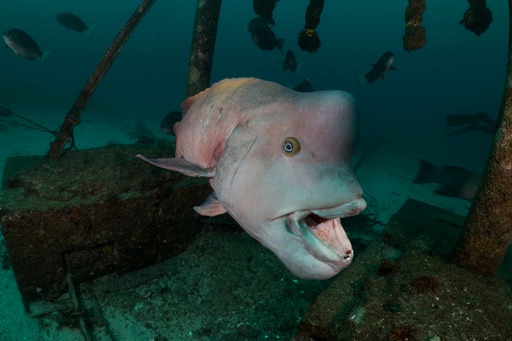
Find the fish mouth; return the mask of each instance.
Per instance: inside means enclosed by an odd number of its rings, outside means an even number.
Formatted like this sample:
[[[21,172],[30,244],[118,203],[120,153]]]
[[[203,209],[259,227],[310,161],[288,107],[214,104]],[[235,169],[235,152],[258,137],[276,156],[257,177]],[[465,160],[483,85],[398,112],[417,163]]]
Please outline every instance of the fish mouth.
[[[288,231],[303,240],[306,249],[317,259],[327,264],[336,269],[342,269],[348,266],[352,261],[354,254],[351,243],[341,223],[340,218],[348,217],[358,214],[366,208],[366,202],[362,197],[355,200],[332,208],[301,211],[297,211],[289,215],[287,219]]]

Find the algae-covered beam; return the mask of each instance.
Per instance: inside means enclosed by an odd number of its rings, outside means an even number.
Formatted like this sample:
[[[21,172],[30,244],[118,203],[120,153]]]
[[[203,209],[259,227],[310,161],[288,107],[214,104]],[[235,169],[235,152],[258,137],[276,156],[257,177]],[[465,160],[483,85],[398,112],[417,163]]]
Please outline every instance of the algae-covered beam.
[[[210,86],[210,79],[219,17],[222,0],[198,0],[197,4],[192,43],[189,61],[189,65],[188,78],[186,92],[186,97],[192,96],[205,89]]]
[[[423,15],[426,9],[426,5],[425,0],[409,0],[408,5],[406,9],[405,16],[406,27],[403,39],[403,46],[404,50],[409,51],[413,51],[422,48],[426,43],[426,29],[423,25]]]
[[[315,30],[320,23],[320,17],[322,13],[324,6],[324,0],[310,0],[306,10],[305,19],[306,17],[306,23],[304,29],[299,32],[298,43],[299,47],[304,51],[311,52],[315,52],[321,47],[321,42],[317,31]]]
[[[465,27],[468,30],[474,33],[479,36],[485,32],[493,21],[492,15],[491,11],[487,5],[486,0],[468,0],[469,5],[469,9],[465,11],[462,19],[459,23]]]
[[[93,93],[101,82],[129,37],[146,13],[154,4],[157,0],[143,0],[142,2],[116,37],[101,60],[78,96],[59,129],[55,140],[50,145],[49,158],[54,160],[60,157],[65,146],[73,137],[73,133],[74,127],[80,123],[80,118]]]
[[[468,214],[463,232],[454,253],[453,260],[471,272],[483,275],[494,275],[502,261],[509,247],[512,237],[512,103],[512,0],[509,0],[509,49],[506,84],[499,114],[497,131],[482,182]]]

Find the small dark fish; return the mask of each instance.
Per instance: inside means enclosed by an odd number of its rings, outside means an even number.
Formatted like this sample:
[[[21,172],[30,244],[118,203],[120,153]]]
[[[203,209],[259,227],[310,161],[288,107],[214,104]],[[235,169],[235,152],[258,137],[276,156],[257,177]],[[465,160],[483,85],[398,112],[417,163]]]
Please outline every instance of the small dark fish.
[[[297,70],[298,64],[295,58],[295,56],[292,50],[288,50],[285,56],[283,63],[281,63],[282,65],[283,71],[291,70],[289,71],[294,72]]]
[[[15,54],[26,58],[30,60],[38,59],[41,61],[43,61],[49,51],[44,52],[44,53],[40,50],[39,46],[33,38],[25,32],[19,29],[14,28],[8,30],[3,33],[3,38],[8,47],[13,50]]]
[[[457,197],[469,200],[473,199],[476,193],[481,177],[480,175],[467,169],[455,166],[444,165],[440,168],[424,160],[419,159],[420,167],[413,183],[437,183],[441,186],[434,192],[440,195],[450,197]]]
[[[309,80],[310,79],[306,79],[292,89],[299,92],[313,92],[314,90],[312,85]]]
[[[389,70],[395,70],[396,68],[392,66],[393,62],[394,62],[395,56],[391,51],[386,51],[372,67],[370,71],[364,75],[364,79],[362,79],[362,83],[372,83],[379,79],[379,78],[384,79],[385,74]]]
[[[446,122],[448,127],[465,126],[446,134],[445,136],[451,136],[460,134],[471,131],[478,131],[490,135],[494,136],[496,132],[497,128],[497,121],[491,118],[487,113],[482,112],[478,112],[474,114],[462,114],[446,115]]]
[[[79,32],[83,32],[91,29],[90,28],[84,21],[76,15],[72,13],[66,12],[64,12],[59,14],[56,17],[57,22],[66,28],[69,29]]]
[[[251,36],[253,41],[260,49],[265,50],[273,50],[276,46],[282,54],[283,50],[284,38],[277,38],[271,28],[275,25],[273,19],[266,18],[262,17],[257,17],[252,19],[249,23],[247,27],[248,31],[251,32]]]
[[[160,125],[160,130],[164,132],[165,134],[174,136],[174,132],[173,127],[176,122],[181,121],[183,115],[181,112],[177,111],[172,111],[166,115],[162,121]]]

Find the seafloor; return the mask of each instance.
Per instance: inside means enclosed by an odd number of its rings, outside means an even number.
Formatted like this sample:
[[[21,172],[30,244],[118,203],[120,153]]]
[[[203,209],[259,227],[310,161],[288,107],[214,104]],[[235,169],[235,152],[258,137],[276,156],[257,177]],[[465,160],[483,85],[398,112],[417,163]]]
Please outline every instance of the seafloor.
[[[120,276],[112,275],[81,285],[75,294],[65,294],[53,303],[37,302],[30,305],[31,313],[25,312],[3,242],[0,247],[2,266],[0,273],[0,340],[291,340],[449,340],[512,340],[512,277],[510,260],[504,263],[497,278],[484,278],[470,274],[449,262],[449,256],[470,203],[461,199],[440,197],[432,192],[433,186],[415,185],[411,183],[417,168],[417,157],[393,145],[383,144],[357,170],[357,176],[364,189],[369,206],[364,216],[344,222],[355,248],[355,260],[347,269],[330,281],[309,281],[296,278],[279,262],[277,258],[229,220],[206,219],[198,239],[182,254],[153,266]],[[1,133],[12,133],[12,138],[2,151],[2,160],[13,154],[42,154],[45,147],[32,148],[18,140],[18,128],[8,128]],[[91,138],[97,144],[112,142],[133,142],[111,127],[95,124],[94,134],[110,140],[101,141]]]

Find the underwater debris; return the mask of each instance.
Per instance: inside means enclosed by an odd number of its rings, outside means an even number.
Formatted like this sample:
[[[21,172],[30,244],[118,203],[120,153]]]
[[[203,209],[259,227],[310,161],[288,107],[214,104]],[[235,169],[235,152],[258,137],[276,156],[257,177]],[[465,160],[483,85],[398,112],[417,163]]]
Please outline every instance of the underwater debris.
[[[422,48],[426,43],[426,28],[422,26],[423,18],[423,14],[426,8],[425,0],[410,0],[406,9],[405,16],[406,27],[403,39],[403,46],[404,50],[409,51],[413,51]]]
[[[411,286],[419,293],[428,293],[426,292],[434,293],[438,291],[440,287],[440,283],[438,279],[436,278],[437,277],[424,275],[422,276],[417,277],[412,281]]]
[[[474,33],[479,36],[487,30],[493,20],[492,13],[486,3],[486,0],[468,0],[470,7],[464,14],[462,19],[460,20],[459,24],[464,26],[466,30],[468,30]]]

